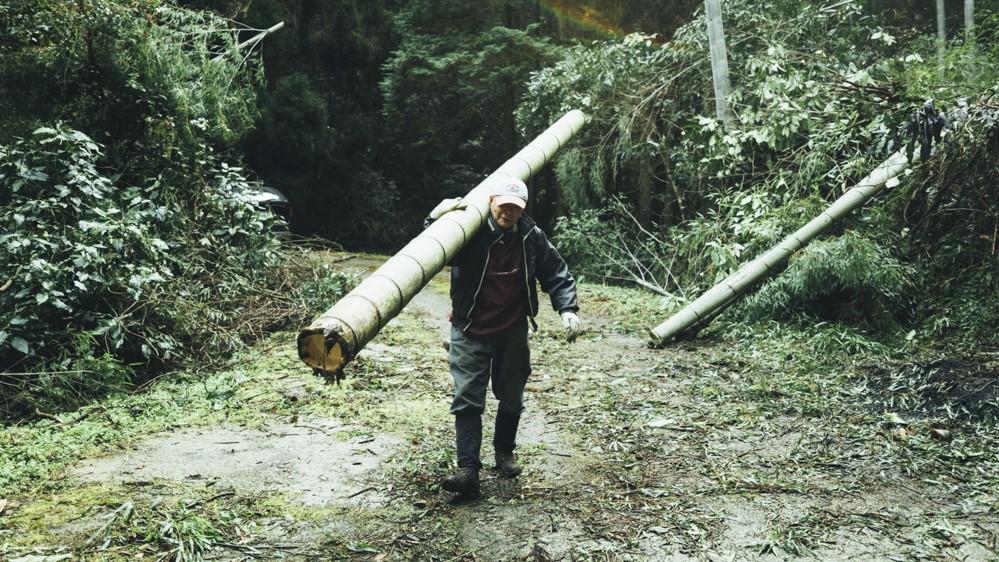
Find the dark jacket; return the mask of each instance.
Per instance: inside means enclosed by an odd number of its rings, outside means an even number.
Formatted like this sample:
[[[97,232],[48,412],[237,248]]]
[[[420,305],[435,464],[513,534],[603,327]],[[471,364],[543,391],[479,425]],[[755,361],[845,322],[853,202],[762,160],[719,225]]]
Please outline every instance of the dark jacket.
[[[566,263],[541,229],[525,213],[518,222],[517,229],[523,244],[525,283],[529,298],[528,315],[532,318],[537,315],[539,308],[537,285],[549,295],[552,306],[557,312],[578,311],[576,285]],[[482,282],[491,246],[499,240],[503,233],[489,216],[486,224],[451,261],[451,275],[452,323],[460,329],[467,330],[477,294]]]

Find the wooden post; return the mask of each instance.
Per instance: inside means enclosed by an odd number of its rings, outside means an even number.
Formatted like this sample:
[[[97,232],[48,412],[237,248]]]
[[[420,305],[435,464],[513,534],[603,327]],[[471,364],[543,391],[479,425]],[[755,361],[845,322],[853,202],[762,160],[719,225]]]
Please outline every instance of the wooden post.
[[[964,16],[965,38],[966,44],[972,44],[974,41],[974,0],[964,0]]]

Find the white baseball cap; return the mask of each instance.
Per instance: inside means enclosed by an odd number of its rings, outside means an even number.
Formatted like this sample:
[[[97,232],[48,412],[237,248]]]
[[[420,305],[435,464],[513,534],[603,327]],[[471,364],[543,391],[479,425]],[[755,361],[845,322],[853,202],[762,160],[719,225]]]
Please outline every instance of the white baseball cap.
[[[493,191],[493,200],[497,205],[514,204],[522,209],[526,209],[528,198],[528,189],[525,183],[517,178],[511,177],[504,182],[499,184]]]

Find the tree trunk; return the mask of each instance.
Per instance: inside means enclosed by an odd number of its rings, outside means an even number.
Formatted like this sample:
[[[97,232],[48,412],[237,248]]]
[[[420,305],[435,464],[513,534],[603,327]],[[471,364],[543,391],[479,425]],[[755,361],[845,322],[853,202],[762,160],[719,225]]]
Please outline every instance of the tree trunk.
[[[716,110],[716,116],[724,125],[728,129],[733,129],[735,125],[734,118],[728,103],[728,97],[730,89],[726,46],[722,18],[720,0],[705,0],[705,6],[707,29],[709,41]]]
[[[650,158],[644,157],[639,161],[638,180],[638,220],[642,227],[648,228],[651,224],[652,190],[652,178]]]

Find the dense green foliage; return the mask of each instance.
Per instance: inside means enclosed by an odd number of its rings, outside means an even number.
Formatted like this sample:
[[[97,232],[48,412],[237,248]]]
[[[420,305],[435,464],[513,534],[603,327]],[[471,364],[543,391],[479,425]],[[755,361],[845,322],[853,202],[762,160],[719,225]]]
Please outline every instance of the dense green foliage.
[[[229,31],[230,23],[205,13],[188,12],[157,1],[131,3],[100,0],[76,4],[44,1],[5,5],[3,16],[10,24],[0,42],[0,70],[5,78],[0,86],[0,106],[4,114],[3,140],[8,141],[14,136],[26,136],[40,124],[62,120],[76,129],[87,131],[94,140],[109,147],[107,164],[125,175],[140,169],[133,179],[145,180],[144,172],[158,168],[169,174],[168,162],[179,161],[196,165],[206,158],[206,151],[228,148],[253,124],[255,109],[253,59],[244,60],[234,50],[234,33]]]
[[[213,362],[223,358],[264,327],[300,319],[314,289],[288,289],[281,299],[268,294],[268,287],[287,284],[278,267],[287,260],[276,239],[277,218],[252,204],[245,172],[230,163],[239,161],[238,142],[256,119],[254,72],[234,49],[235,37],[224,19],[155,2],[132,4],[108,0],[75,5],[51,1],[4,8],[4,16],[13,23],[0,46],[0,62],[5,78],[0,97],[5,116],[0,154],[0,282],[4,298],[0,303],[0,412],[5,417],[36,408],[57,408],[128,385],[163,368],[190,360]],[[346,281],[318,272],[308,276],[342,292]],[[253,316],[264,296],[285,306],[268,308],[273,317]]]
[[[999,185],[996,181],[999,170],[999,89],[995,87],[973,101],[972,107],[966,116],[956,112],[963,124],[947,138],[934,162],[916,174],[888,199],[890,214],[872,226],[888,225],[900,234],[899,254],[916,266],[918,273],[914,278],[917,288],[912,296],[920,319],[920,336],[929,340],[953,341],[969,349],[980,348],[983,341],[996,342],[995,327],[999,324]]]
[[[371,248],[384,247],[402,236],[397,219],[397,188],[377,162],[384,129],[380,114],[379,69],[394,41],[387,9],[381,2],[274,0],[249,4],[230,2],[201,2],[215,8],[231,9],[251,24],[264,28],[282,20],[289,26],[267,39],[262,51],[269,84],[259,90],[261,116],[243,144],[249,165],[261,178],[285,192],[293,203],[292,231],[305,235],[319,235],[356,247]]]
[[[582,108],[593,120],[533,183],[531,214],[545,226],[561,216],[554,235],[581,277],[639,283],[667,296],[670,307],[689,300],[814,216],[891,152],[913,139],[909,118],[931,96],[948,115],[969,114],[935,157],[863,212],[843,221],[739,309],[732,318],[833,320],[870,333],[947,337],[972,346],[999,318],[996,290],[995,103],[998,20],[990,6],[979,6],[974,42],[952,32],[942,76],[937,66],[932,9],[917,2],[772,3],[726,2],[724,15],[737,126],[728,131],[714,117],[702,4],[589,0],[579,2],[414,0],[391,2],[276,0],[188,0],[189,10],[165,0],[43,1],[0,5],[1,220],[5,228],[0,269],[0,358],[7,372],[2,388],[8,410],[62,404],[92,389],[118,388],[141,372],[193,358],[223,356],[251,333],[301,314],[307,299],[322,308],[350,282],[327,270],[309,271],[307,286],[298,286],[278,264],[290,264],[273,237],[274,220],[246,201],[249,178],[257,177],[287,192],[294,207],[291,229],[298,234],[319,234],[355,248],[395,248],[413,234],[436,198],[463,193],[567,109]],[[228,17],[262,28],[283,20],[287,27],[246,52],[235,46],[257,32]],[[47,403],[31,389],[51,388]]]
[[[764,10],[757,3],[725,2],[725,13],[737,127],[728,131],[712,115],[710,72],[703,19],[682,28],[664,45],[645,35],[573,48],[563,61],[534,75],[527,100],[518,110],[519,125],[530,135],[568,107],[586,107],[594,119],[577,145],[557,158],[556,169],[562,190],[562,219],[556,236],[578,268],[587,275],[648,284],[680,301],[708,288],[809,220],[896,149],[915,140],[908,121],[927,97],[952,116],[962,114],[956,98],[968,96],[976,107],[990,107],[989,88],[998,83],[994,15],[980,18],[975,45],[950,44],[941,86],[933,43],[907,19],[845,3],[835,9],[790,2],[769,3]],[[995,323],[996,284],[994,187],[983,178],[997,173],[988,152],[995,126],[989,110],[962,122],[959,137],[952,135],[942,153],[911,175],[883,206],[849,217],[789,265],[789,269],[741,307],[743,318],[785,318],[792,314],[851,323],[882,333],[906,332],[917,322],[953,326],[954,309],[944,321],[937,316],[950,306],[939,300],[939,279],[960,265],[962,274],[946,285],[949,298],[964,294],[969,305],[956,310],[980,310],[981,317],[963,324],[964,333],[988,337],[986,326]],[[609,195],[623,197],[625,203],[601,204]]]
[[[819,317],[850,322],[882,328],[895,328],[894,316],[909,304],[905,297],[910,291],[914,272],[882,247],[850,230],[840,236],[820,240],[810,245],[792,259],[786,271],[747,299],[743,309],[750,317],[767,317],[781,319],[793,314],[803,312]]]
[[[528,73],[556,60],[559,51],[553,43],[526,31],[497,26],[475,33],[471,30],[406,33],[399,48],[386,64],[382,83],[386,120],[393,125],[393,149],[408,156],[389,169],[414,195],[429,196],[434,200],[466,192],[499,163],[498,155],[511,155],[519,149],[520,140],[513,126],[512,113],[524,92],[523,79]],[[400,27],[422,29],[408,21],[418,10],[399,16]]]
[[[264,0],[248,3],[231,0],[185,0],[184,4],[214,10],[261,28],[283,20],[287,27],[266,39],[262,51],[268,86],[259,90],[261,115],[244,144],[250,168],[267,182],[285,191],[296,207],[292,228],[298,234],[319,234],[355,248],[382,249],[398,248],[421,227],[423,215],[437,198],[464,193],[516,151],[524,142],[514,127],[513,110],[522,99],[529,73],[559,59],[563,43],[584,39],[621,36],[629,30],[651,27],[667,33],[691,16],[691,1],[586,0],[579,2],[551,2],[539,0],[491,0],[473,3],[448,0],[413,0],[392,2]],[[546,223],[552,218],[554,198],[557,186],[552,183],[541,189],[534,215]]]
[[[160,364],[200,351],[224,352],[234,346],[231,335],[216,328],[231,322],[236,307],[226,301],[234,289],[248,290],[254,274],[277,262],[277,242],[271,233],[272,217],[255,208],[244,195],[247,186],[236,170],[221,166],[211,184],[204,184],[199,193],[186,193],[188,208],[174,199],[161,183],[141,187],[117,185],[97,170],[100,148],[80,131],[41,128],[30,139],[1,150],[0,183],[5,194],[0,219],[4,231],[0,266],[9,286],[1,313],[6,329],[0,333],[3,364],[36,370],[43,364],[50,373],[41,374],[38,384],[48,388],[52,399],[70,401],[78,389],[127,384],[126,364]]]

